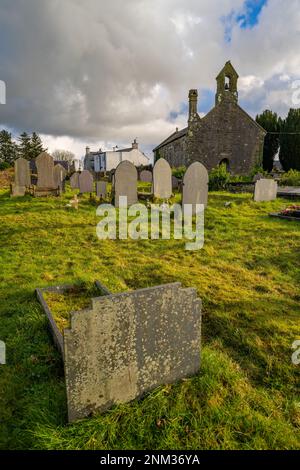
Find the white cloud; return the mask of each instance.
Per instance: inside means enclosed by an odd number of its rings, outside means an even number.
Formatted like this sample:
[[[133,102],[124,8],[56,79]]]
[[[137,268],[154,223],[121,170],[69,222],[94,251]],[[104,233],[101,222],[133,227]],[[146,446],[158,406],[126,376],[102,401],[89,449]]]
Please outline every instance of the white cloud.
[[[97,148],[101,143],[127,145],[136,137],[147,148],[152,148],[176,128],[186,126],[186,117],[181,115],[170,124],[170,112],[180,112],[182,102],[187,103],[188,89],[194,88],[215,90],[215,75],[229,58],[240,74],[240,97],[253,115],[268,105],[284,115],[291,103],[291,81],[300,77],[299,31],[300,17],[299,0],[271,0],[263,10],[258,25],[251,29],[241,29],[237,23],[232,23],[232,41],[226,44],[223,18],[233,11],[242,11],[244,0],[132,0],[112,0],[106,3],[95,0],[71,0],[44,2],[37,0],[2,0],[0,6],[0,79],[5,81],[7,86],[7,104],[1,107],[0,122],[18,132],[35,130],[48,137],[49,146],[66,147],[82,156],[86,143]]]

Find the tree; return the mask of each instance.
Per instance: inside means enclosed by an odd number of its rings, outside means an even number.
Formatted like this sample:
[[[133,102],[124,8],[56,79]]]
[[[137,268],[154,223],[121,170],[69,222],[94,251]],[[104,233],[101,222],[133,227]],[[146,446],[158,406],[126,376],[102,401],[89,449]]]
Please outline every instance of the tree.
[[[59,149],[57,149],[51,153],[55,161],[66,161],[70,162],[70,163],[74,161],[76,157],[75,156],[71,151]]]
[[[263,169],[268,172],[272,171],[274,162],[274,158],[278,152],[279,146],[279,134],[281,126],[281,119],[275,113],[270,110],[266,110],[260,115],[256,116],[256,122],[262,126],[268,133],[265,138],[264,144],[263,157]],[[275,132],[277,134],[271,134]]]
[[[32,133],[32,136],[25,132],[24,132],[20,135],[19,139],[19,143],[20,142],[18,147],[19,153],[20,156],[28,160],[34,159],[41,153],[47,150],[43,148],[43,145],[41,139],[37,133],[35,132]]]
[[[19,156],[28,160],[32,159],[31,158],[31,139],[30,135],[25,132],[23,132],[18,139],[19,141],[18,149],[19,155]]]
[[[41,153],[47,150],[48,149],[44,149],[43,146],[40,136],[35,132],[33,132],[31,137],[30,146],[30,159],[34,159]]]
[[[3,131],[0,131],[0,163],[5,164],[12,166],[14,161],[18,158],[18,155],[17,146],[15,142],[13,142],[11,133],[5,130],[1,130]]]
[[[300,109],[290,109],[290,110],[286,119],[283,123],[282,129],[282,133],[280,137],[280,161],[284,170],[289,171],[290,169],[294,169],[300,171]]]

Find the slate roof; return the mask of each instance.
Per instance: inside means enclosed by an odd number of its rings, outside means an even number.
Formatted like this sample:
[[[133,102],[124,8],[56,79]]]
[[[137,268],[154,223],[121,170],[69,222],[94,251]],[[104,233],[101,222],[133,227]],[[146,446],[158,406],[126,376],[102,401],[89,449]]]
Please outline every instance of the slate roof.
[[[155,151],[164,146],[174,141],[183,137],[187,134],[188,128],[188,126],[180,131],[176,131],[172,134],[160,144],[152,151]]]

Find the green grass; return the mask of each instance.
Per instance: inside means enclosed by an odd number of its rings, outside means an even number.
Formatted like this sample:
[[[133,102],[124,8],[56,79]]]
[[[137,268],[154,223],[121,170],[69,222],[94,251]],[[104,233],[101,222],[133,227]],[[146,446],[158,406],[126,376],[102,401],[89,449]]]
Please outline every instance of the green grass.
[[[0,448],[6,449],[300,449],[300,405],[299,388],[300,366],[294,366],[291,361],[293,340],[300,339],[299,309],[300,256],[300,223],[269,218],[267,214],[288,206],[288,201],[278,200],[272,203],[254,203],[249,195],[235,195],[223,193],[211,193],[206,214],[205,246],[201,251],[185,252],[183,240],[158,241],[99,241],[96,236],[96,203],[85,197],[78,211],[66,209],[65,205],[72,195],[71,191],[61,198],[35,199],[29,197],[10,199],[7,190],[0,192],[0,299],[0,338],[7,344],[7,365],[0,366]],[[62,362],[48,332],[46,318],[34,295],[34,288],[67,283],[88,283],[98,279],[112,291],[117,292],[177,281],[196,288],[203,303],[203,331],[201,372],[195,377],[156,389],[142,400],[116,406],[106,413],[71,425],[67,424],[66,400]],[[232,201],[231,207],[224,207],[225,201]]]

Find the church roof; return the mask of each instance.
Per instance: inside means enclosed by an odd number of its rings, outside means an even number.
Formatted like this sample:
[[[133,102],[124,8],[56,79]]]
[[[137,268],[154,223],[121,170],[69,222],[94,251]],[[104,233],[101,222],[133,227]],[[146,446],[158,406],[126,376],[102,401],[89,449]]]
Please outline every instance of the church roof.
[[[164,146],[174,141],[183,137],[187,134],[188,128],[188,127],[185,128],[179,131],[176,131],[172,134],[160,144],[152,151],[155,151]]]

